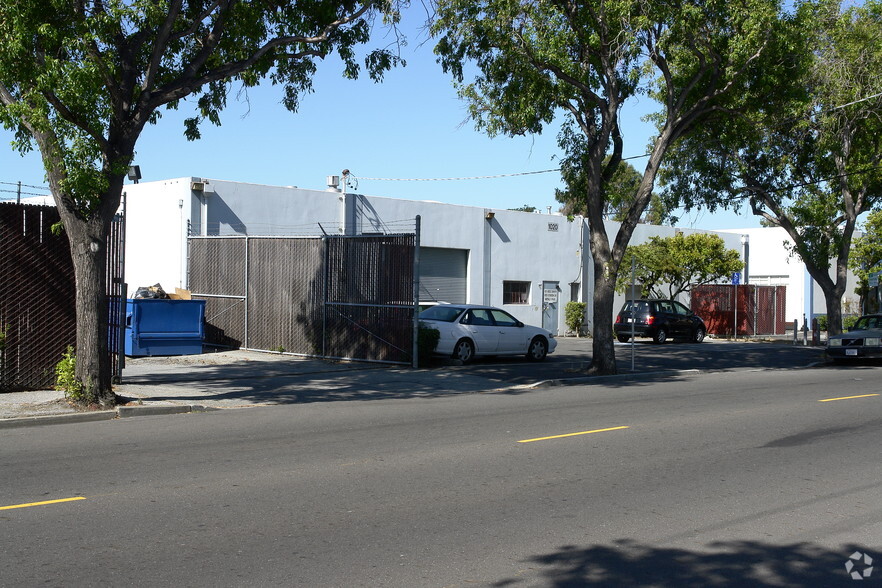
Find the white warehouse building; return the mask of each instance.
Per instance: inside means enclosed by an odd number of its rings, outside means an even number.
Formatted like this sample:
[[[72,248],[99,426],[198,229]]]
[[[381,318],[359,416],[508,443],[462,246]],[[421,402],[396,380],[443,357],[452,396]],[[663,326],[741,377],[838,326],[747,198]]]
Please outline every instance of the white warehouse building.
[[[165,289],[188,288],[187,235],[307,236],[412,233],[420,216],[420,300],[426,301],[466,302],[499,306],[526,323],[540,325],[558,334],[566,333],[563,308],[569,300],[588,302],[587,318],[591,320],[592,259],[588,250],[588,222],[579,216],[571,220],[558,214],[543,214],[344,193],[332,187],[324,191],[189,177],[126,185],[126,279],[130,295],[139,287],[160,283]],[[804,266],[798,259],[790,258],[778,229],[754,229],[747,231],[717,232],[729,247],[743,252],[742,235],[748,235],[751,250],[762,252],[749,260],[750,275],[766,285],[787,285],[787,320],[801,319],[808,300]],[[630,242],[635,245],[654,235],[671,236],[678,232],[712,232],[653,225],[638,225]],[[815,312],[824,313],[823,297],[814,296]],[[612,240],[618,228],[618,223],[608,222],[606,228]],[[618,308],[625,298],[619,295],[614,308]]]

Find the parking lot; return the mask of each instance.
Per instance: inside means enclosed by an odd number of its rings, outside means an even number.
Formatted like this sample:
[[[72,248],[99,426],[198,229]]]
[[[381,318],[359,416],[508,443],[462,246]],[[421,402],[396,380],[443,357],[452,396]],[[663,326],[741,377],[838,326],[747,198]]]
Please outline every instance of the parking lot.
[[[713,371],[752,368],[756,369],[777,368],[800,368],[824,360],[823,347],[795,345],[790,341],[732,341],[710,338],[699,344],[670,342],[659,346],[648,340],[638,340],[634,345],[615,343],[618,370],[620,374],[632,373],[632,354],[635,373],[693,369],[705,371]],[[471,364],[459,367],[446,366],[441,359],[434,361],[431,368],[466,370],[473,374],[501,383],[524,384],[542,380],[582,377],[590,364],[593,340],[586,338],[559,337],[556,352],[540,363],[530,363],[519,357],[478,359]]]

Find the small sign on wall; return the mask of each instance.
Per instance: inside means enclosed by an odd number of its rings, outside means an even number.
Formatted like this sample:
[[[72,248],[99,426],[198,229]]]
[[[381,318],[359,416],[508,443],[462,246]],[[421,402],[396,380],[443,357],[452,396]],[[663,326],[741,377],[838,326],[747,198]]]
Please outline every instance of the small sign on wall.
[[[556,289],[544,289],[544,303],[550,304],[557,303],[558,299],[558,293]]]
[[[558,232],[559,228],[559,224],[555,222],[549,222],[548,225],[548,231],[553,232]]]

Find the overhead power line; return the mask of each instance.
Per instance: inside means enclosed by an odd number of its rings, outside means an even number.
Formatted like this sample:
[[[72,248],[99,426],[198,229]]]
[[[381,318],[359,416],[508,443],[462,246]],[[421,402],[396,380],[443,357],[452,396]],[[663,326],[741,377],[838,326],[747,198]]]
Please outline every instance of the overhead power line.
[[[35,189],[40,190],[45,190],[47,194],[49,192],[49,188],[45,186],[31,185],[22,183],[20,184],[17,182],[6,182],[0,181],[0,185],[19,186],[27,188]]]
[[[480,176],[460,177],[432,178],[387,178],[373,177],[349,176],[355,179],[359,180],[380,181],[449,181],[470,180],[491,179],[520,176],[533,175],[560,171],[559,168],[552,169],[524,172]]]
[[[31,192],[15,190],[5,189],[0,188],[0,193],[8,193],[25,195],[32,196],[47,196],[50,195],[46,192]]]

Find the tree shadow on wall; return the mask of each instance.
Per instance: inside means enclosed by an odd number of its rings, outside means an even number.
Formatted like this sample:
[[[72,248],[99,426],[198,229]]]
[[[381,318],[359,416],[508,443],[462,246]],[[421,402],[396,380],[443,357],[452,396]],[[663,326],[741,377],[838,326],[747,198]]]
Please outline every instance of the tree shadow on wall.
[[[522,577],[503,579],[491,585],[501,588],[530,584],[562,588],[596,586],[720,587],[725,586],[775,587],[792,586],[855,586],[854,580],[846,569],[846,563],[854,552],[866,553],[875,559],[877,552],[871,554],[863,547],[851,545],[832,550],[810,543],[776,545],[753,541],[731,541],[710,543],[707,551],[697,551],[681,548],[662,548],[641,544],[632,540],[618,540],[612,545],[597,545],[588,547],[564,546],[554,552],[529,558],[526,562],[533,572],[530,578]],[[862,561],[853,563],[852,571],[860,574],[868,568]]]

